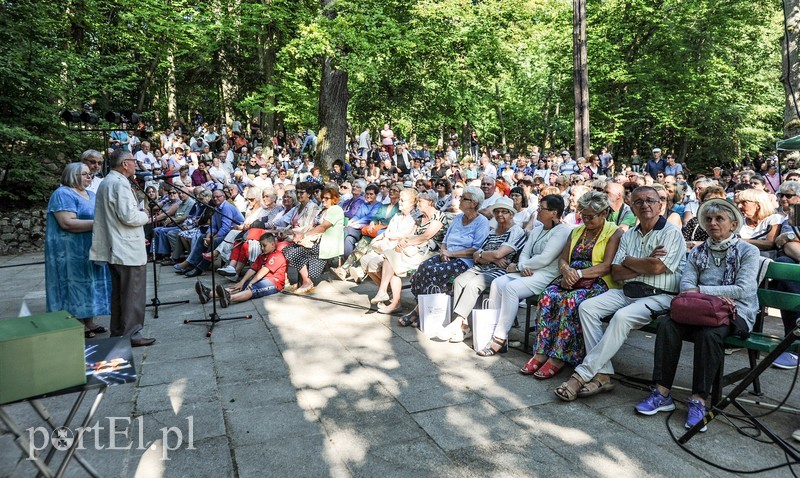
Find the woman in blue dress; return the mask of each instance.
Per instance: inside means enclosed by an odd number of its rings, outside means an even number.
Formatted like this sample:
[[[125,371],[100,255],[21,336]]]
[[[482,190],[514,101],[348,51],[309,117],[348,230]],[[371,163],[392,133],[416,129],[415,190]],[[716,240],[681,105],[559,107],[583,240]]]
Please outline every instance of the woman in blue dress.
[[[48,203],[45,248],[46,304],[48,312],[65,310],[84,322],[86,338],[90,338],[107,331],[104,327],[94,324],[94,318],[99,315],[109,315],[111,282],[106,265],[98,266],[91,262],[88,257],[92,241],[92,231],[95,207],[95,194],[85,189],[92,183],[92,176],[87,166],[82,163],[69,163],[61,176],[61,186],[52,194]]]

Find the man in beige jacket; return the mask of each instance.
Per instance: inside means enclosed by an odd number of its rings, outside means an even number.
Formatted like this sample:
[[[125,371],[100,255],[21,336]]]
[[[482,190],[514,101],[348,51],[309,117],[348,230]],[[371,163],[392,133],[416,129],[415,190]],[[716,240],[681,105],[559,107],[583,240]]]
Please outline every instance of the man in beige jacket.
[[[112,281],[110,335],[129,337],[133,347],[150,345],[155,342],[155,338],[144,338],[141,333],[144,321],[144,313],[146,298],[146,269],[147,257],[144,232],[142,226],[150,222],[147,213],[139,210],[129,179],[135,172],[136,164],[133,156],[130,152],[120,148],[112,153],[109,161],[110,171],[98,188],[90,260],[97,262],[108,263]]]

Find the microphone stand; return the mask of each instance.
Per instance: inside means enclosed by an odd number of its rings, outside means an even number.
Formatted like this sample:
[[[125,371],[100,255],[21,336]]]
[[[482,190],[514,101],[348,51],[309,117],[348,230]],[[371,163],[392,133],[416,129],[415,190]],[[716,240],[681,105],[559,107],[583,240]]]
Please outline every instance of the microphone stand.
[[[151,245],[150,250],[153,274],[154,296],[145,307],[154,307],[154,318],[159,319],[158,307],[161,306],[189,303],[189,300],[164,302],[161,302],[158,297],[158,276],[156,264],[156,256],[154,246],[151,239]],[[174,226],[179,227],[172,217],[166,214],[166,211],[155,201],[150,200],[148,204],[150,213],[151,223],[155,229],[155,220],[156,208],[165,214],[165,215]],[[134,180],[129,180],[133,186],[144,194],[142,187]],[[170,183],[170,187],[173,187]]]
[[[253,315],[249,314],[240,316],[221,318],[217,312],[217,297],[211,298],[212,307],[212,311],[207,319],[185,319],[183,324],[196,323],[210,323],[205,337],[211,337],[214,328],[218,322],[243,319],[251,319]],[[213,258],[213,249],[211,249],[212,259],[210,267],[211,271],[211,287],[212,291],[216,296],[216,275]],[[218,214],[222,217],[229,219],[234,223],[239,220],[224,214],[220,209],[208,203],[207,207],[211,208],[214,214]],[[213,213],[209,226],[212,239],[210,246],[213,247],[213,238],[215,234],[213,217]],[[199,284],[200,280],[198,275],[197,281]]]

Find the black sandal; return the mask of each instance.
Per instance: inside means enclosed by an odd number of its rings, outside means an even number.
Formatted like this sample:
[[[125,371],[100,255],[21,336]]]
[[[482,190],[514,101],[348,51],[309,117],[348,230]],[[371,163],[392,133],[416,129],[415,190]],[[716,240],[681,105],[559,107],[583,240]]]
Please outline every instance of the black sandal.
[[[477,352],[477,355],[484,357],[489,357],[498,354],[508,353],[508,339],[499,339],[493,336],[492,338],[492,342],[485,347],[481,350]],[[492,349],[492,343],[500,346],[498,350]]]
[[[416,310],[404,315],[398,319],[398,324],[402,327],[407,327],[409,326],[418,327],[418,321],[419,317],[417,311]]]
[[[94,331],[90,330],[85,330],[84,333],[85,338],[88,339],[95,338],[96,335]]]

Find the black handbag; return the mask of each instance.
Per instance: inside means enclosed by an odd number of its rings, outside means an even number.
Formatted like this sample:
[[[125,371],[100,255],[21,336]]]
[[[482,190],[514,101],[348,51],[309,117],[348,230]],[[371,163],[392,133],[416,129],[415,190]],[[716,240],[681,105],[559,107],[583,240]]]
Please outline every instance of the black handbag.
[[[645,283],[640,281],[628,281],[623,286],[623,292],[627,298],[641,298],[664,294],[673,295],[677,295],[677,293],[664,290]]]

